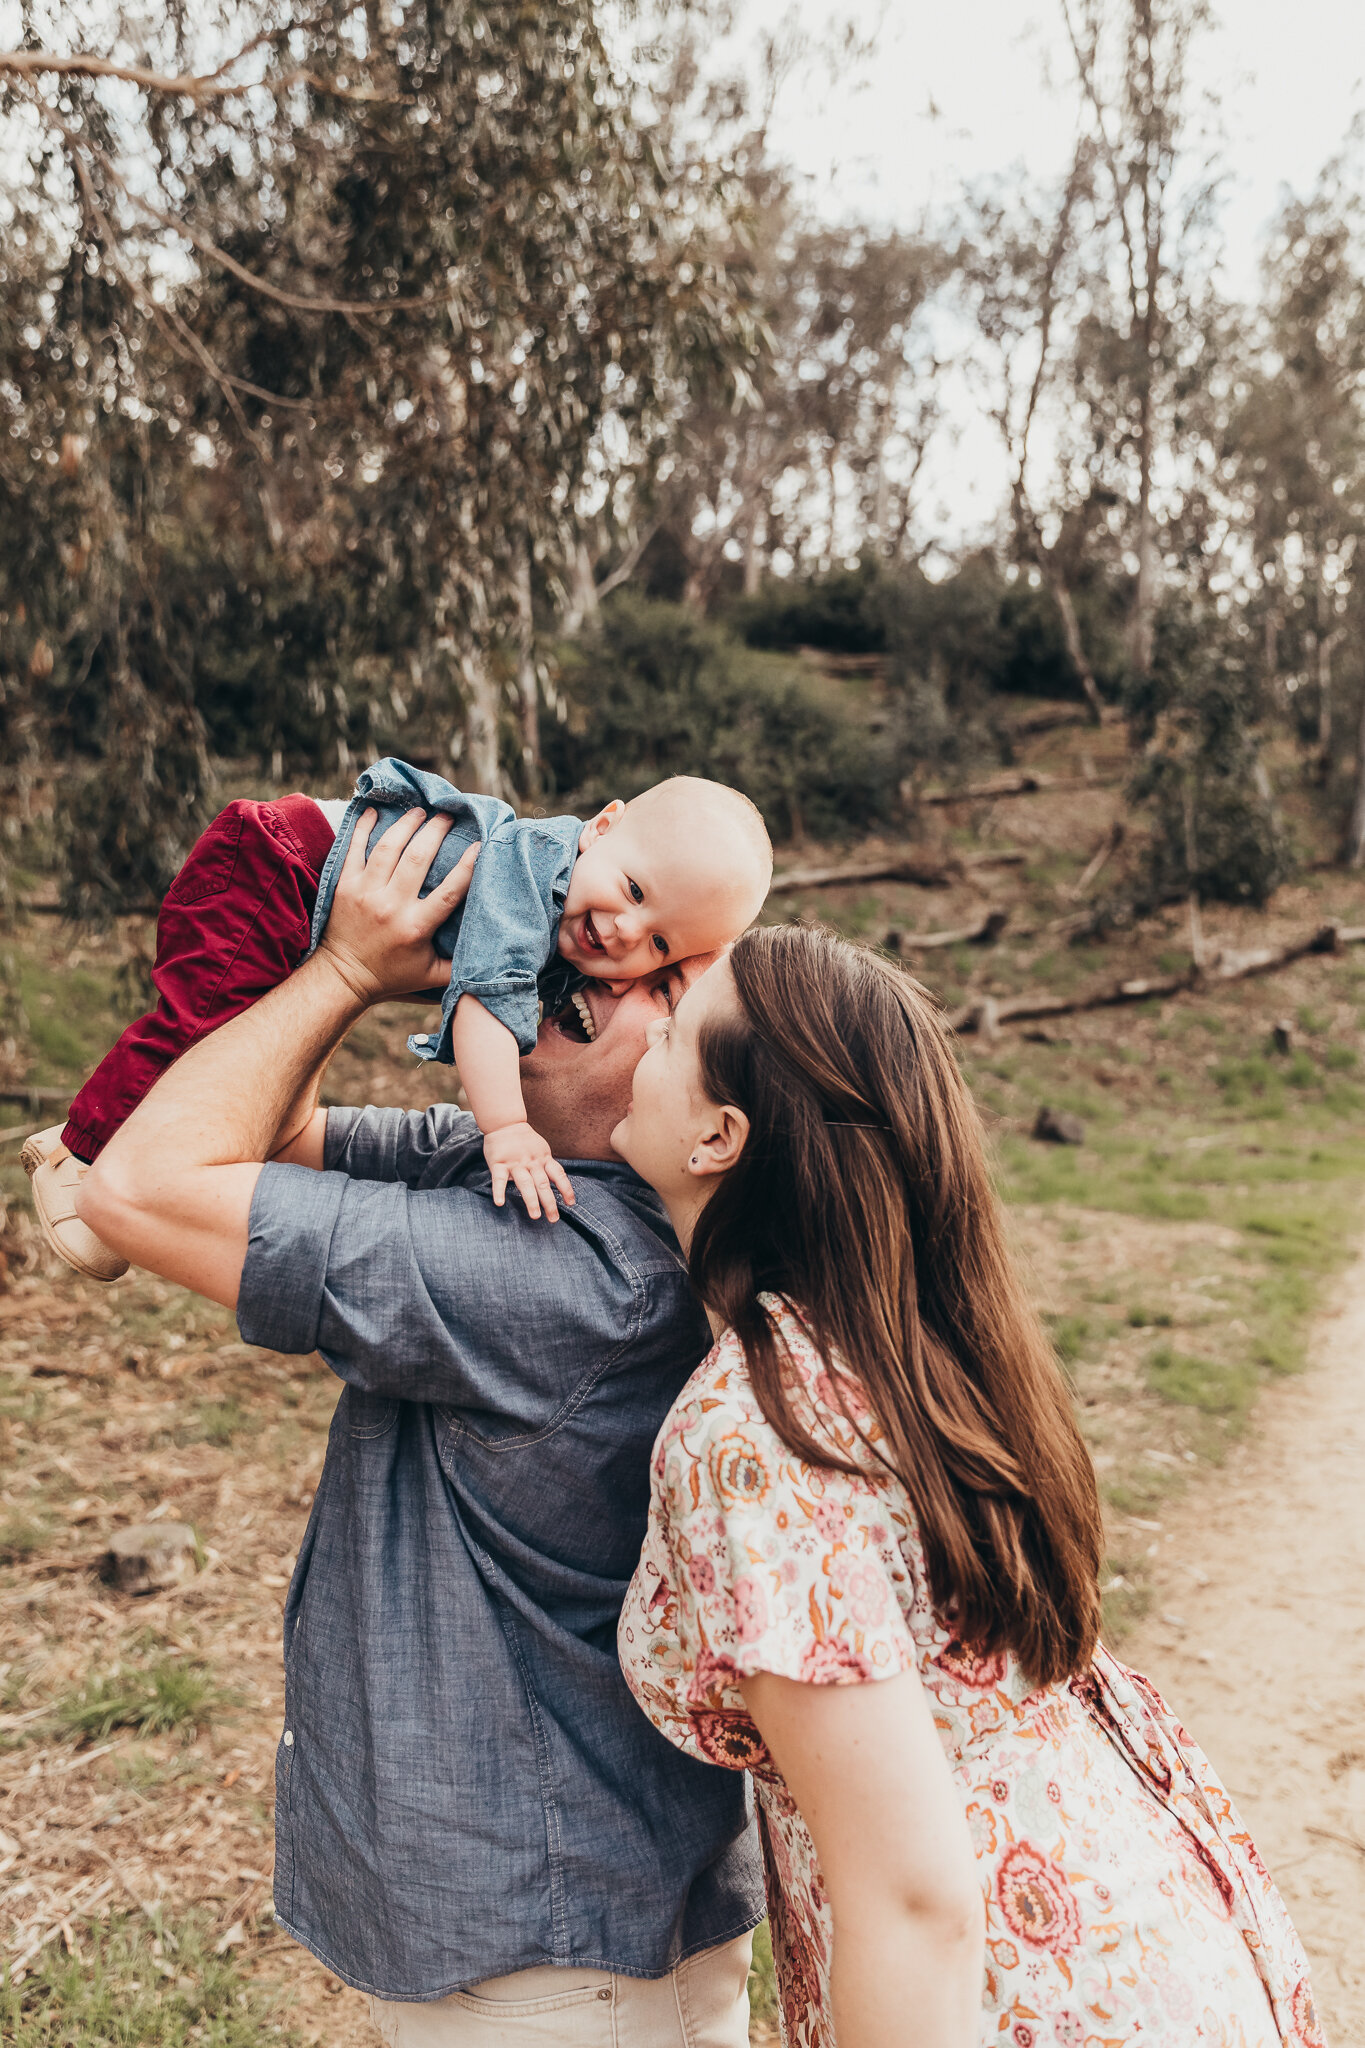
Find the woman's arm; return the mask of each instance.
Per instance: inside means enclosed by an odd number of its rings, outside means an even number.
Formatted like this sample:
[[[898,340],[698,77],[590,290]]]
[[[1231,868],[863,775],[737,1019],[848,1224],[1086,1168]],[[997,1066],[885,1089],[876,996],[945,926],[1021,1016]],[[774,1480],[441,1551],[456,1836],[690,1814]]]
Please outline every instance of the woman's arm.
[[[909,1669],[896,1678],[841,1686],[804,1683],[764,1673],[743,1681],[744,1700],[811,1832],[834,1922],[833,2020],[839,2048],[975,2048],[980,2039],[984,1961],[984,1913],[979,1875],[963,1809],[917,1673]]]

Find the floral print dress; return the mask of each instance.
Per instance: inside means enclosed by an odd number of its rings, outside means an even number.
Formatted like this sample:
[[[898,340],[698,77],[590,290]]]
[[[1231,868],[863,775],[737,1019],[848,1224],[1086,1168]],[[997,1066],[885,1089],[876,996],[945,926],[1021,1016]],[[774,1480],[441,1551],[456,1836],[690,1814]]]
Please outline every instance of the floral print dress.
[[[618,1639],[625,1677],[650,1720],[672,1743],[699,1758],[753,1773],[786,2040],[790,2048],[834,2048],[828,1994],[832,1924],[812,1841],[744,1706],[739,1680],[762,1670],[813,1683],[862,1683],[917,1669],[956,1778],[977,1852],[987,1915],[981,2043],[997,2048],[1123,2048],[1134,2042],[1227,2048],[1324,2048],[1301,1947],[1278,1894],[1215,1772],[1151,1686],[1100,1649],[1089,1672],[1069,1685],[1033,1688],[1011,1655],[973,1656],[933,1612],[915,1517],[903,1488],[869,1461],[841,1407],[834,1377],[789,1304],[766,1295],[814,1425],[843,1456],[860,1459],[866,1476],[806,1465],[763,1419],[734,1333],[725,1335],[685,1387],[656,1440],[648,1537],[621,1616]],[[839,1378],[845,1404],[873,1442],[878,1432],[850,1377]]]

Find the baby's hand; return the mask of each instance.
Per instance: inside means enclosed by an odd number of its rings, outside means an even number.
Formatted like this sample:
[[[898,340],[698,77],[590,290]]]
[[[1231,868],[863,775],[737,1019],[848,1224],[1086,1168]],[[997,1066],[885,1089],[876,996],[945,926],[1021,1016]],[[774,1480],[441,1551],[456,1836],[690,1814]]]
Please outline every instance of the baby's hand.
[[[515,1182],[530,1217],[538,1219],[543,1211],[548,1220],[559,1221],[559,1209],[554,1195],[557,1187],[567,1205],[573,1205],[576,1198],[565,1170],[553,1156],[546,1140],[525,1121],[491,1130],[484,1137],[484,1153],[491,1172],[494,1204],[503,1207],[508,1180]]]

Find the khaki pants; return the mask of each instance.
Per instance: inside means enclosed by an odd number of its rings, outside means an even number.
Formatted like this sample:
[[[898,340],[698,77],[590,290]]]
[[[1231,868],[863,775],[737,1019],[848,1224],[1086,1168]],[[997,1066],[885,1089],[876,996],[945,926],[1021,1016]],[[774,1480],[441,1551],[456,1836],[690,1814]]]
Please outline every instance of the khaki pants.
[[[370,1999],[370,2014],[387,2048],[748,2048],[747,1984],[753,1936],[748,1935],[695,1956],[661,1979],[640,1979],[575,1968],[540,1967],[497,1978],[431,2003],[394,2003]]]

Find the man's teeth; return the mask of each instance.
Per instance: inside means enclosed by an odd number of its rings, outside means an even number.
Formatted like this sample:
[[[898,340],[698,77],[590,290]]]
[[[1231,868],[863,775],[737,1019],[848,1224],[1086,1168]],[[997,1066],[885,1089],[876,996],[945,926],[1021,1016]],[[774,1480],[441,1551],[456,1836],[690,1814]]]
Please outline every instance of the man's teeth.
[[[595,1041],[597,1030],[584,994],[580,991],[572,994],[571,1001],[587,1037],[590,1042]]]

